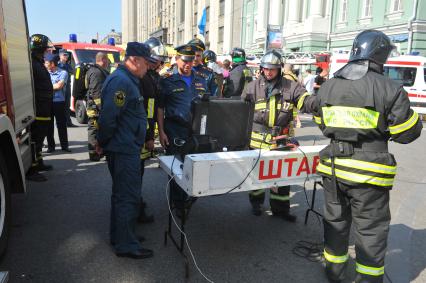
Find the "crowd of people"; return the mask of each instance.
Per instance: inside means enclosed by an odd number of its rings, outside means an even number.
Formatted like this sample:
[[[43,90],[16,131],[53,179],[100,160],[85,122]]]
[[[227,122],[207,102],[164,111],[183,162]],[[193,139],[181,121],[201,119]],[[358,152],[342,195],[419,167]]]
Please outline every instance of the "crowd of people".
[[[155,130],[157,124],[159,140],[167,155],[177,154],[181,141],[191,138],[191,105],[196,100],[218,97],[243,100],[252,105],[254,110],[250,149],[274,150],[283,145],[295,149],[298,145],[293,128],[297,111],[312,113],[323,134],[331,140],[330,145],[321,151],[317,171],[323,178],[325,197],[324,227],[326,274],[330,282],[340,282],[344,277],[344,271],[348,258],[348,244],[351,221],[355,222],[355,236],[357,276],[355,282],[383,282],[384,260],[389,222],[389,191],[392,187],[396,166],[393,156],[387,151],[387,141],[391,138],[398,143],[408,143],[420,136],[422,125],[417,114],[411,108],[404,89],[382,76],[383,66],[392,49],[392,44],[382,32],[370,30],[360,33],[355,39],[348,65],[337,72],[330,81],[326,70],[317,69],[315,76],[307,69],[305,79],[300,82],[280,53],[274,50],[267,51],[261,59],[259,72],[254,80],[252,72],[247,66],[246,54],[242,48],[234,48],[231,53],[232,62],[218,63],[215,52],[208,50],[200,39],[194,39],[183,45],[177,46],[173,64],[165,71],[161,71],[168,57],[161,41],[153,37],[144,42],[128,42],[123,62],[109,75],[107,57],[101,52],[96,55],[96,65],[86,75],[88,86],[87,100],[89,121],[88,139],[90,159],[97,161],[105,155],[112,180],[110,231],[110,242],[117,256],[138,259],[153,257],[154,252],[142,245],[143,239],[135,233],[136,222],[149,223],[155,220],[148,212],[142,193],[145,160],[151,157],[154,148]],[[67,123],[65,112],[69,71],[58,67],[58,60],[51,54],[44,54],[50,43],[45,35],[34,35],[31,39],[37,118],[31,129],[36,152],[30,178],[42,180],[38,172],[51,169],[42,159],[41,150],[44,138],[52,133],[52,119],[56,119],[62,150],[69,151],[66,127]],[[289,222],[296,222],[296,216],[290,213],[290,186],[270,187],[270,207],[273,215]],[[192,200],[174,181],[170,180],[171,203],[178,217],[185,217]],[[248,193],[253,215],[262,216],[265,189]],[[54,150],[54,141],[48,138],[48,149]]]

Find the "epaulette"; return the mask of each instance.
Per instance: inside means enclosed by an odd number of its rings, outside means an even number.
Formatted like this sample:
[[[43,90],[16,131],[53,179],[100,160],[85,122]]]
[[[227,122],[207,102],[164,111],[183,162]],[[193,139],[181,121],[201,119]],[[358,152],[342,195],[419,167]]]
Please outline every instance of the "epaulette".
[[[163,78],[167,78],[173,75],[173,69],[170,68],[164,71],[165,72],[160,72],[160,76]]]

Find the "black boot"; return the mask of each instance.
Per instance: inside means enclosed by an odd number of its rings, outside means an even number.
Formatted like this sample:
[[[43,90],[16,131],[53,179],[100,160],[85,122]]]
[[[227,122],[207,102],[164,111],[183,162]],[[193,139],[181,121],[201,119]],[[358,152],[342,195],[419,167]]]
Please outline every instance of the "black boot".
[[[140,213],[138,218],[138,222],[146,224],[146,223],[150,223],[154,222],[154,218],[152,214],[147,214],[146,211],[146,203],[142,201],[140,207]]]
[[[101,157],[100,155],[95,152],[89,152],[89,159],[92,161],[96,162],[100,161]]]
[[[47,181],[47,178],[42,174],[38,172],[33,168],[31,168],[26,175],[26,179],[30,181],[39,182],[43,182]]]

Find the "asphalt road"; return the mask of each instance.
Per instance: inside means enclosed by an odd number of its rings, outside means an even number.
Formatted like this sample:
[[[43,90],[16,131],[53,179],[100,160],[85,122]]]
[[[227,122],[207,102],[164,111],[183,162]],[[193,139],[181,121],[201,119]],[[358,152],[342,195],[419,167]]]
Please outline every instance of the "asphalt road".
[[[143,189],[143,193],[155,218],[155,223],[138,226],[138,232],[148,238],[144,246],[154,249],[155,255],[153,259],[135,260],[116,257],[108,243],[108,235],[111,181],[105,162],[89,162],[86,146],[86,127],[69,128],[71,154],[57,151],[45,157],[46,162],[54,166],[54,170],[46,173],[49,179],[46,183],[28,183],[27,194],[13,196],[13,219],[9,249],[0,266],[0,270],[10,271],[10,282],[184,282],[184,261],[172,244],[164,245],[164,232],[167,225],[166,176],[154,160],[147,166]],[[322,226],[312,215],[307,226],[302,223],[307,206],[302,186],[292,186],[292,212],[298,216],[297,224],[290,224],[264,213],[261,217],[251,216],[247,193],[238,193],[222,196],[201,198],[194,204],[187,227],[188,239],[200,268],[213,282],[326,282],[321,263],[309,261],[292,253],[296,243],[301,240],[320,242],[322,238]],[[386,262],[386,273],[393,282],[426,282],[426,213],[424,209],[426,202],[426,176],[425,172],[426,134],[423,130],[423,136],[414,143],[407,145],[392,144],[390,148],[399,163],[397,179],[391,195],[392,224],[388,243],[389,247]],[[296,131],[303,144],[328,143],[306,114],[302,119],[304,127]],[[206,282],[191,263],[189,282]],[[352,259],[347,273],[349,283],[354,277],[354,261]],[[321,212],[323,201],[322,189],[317,196],[317,207]],[[307,183],[307,193],[310,199],[313,184]],[[350,252],[353,259],[354,246],[351,241]]]

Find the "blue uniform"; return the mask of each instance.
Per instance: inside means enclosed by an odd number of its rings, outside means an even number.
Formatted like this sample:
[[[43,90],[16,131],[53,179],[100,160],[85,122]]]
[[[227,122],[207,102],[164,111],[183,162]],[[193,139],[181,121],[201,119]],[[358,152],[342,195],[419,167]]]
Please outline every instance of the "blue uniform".
[[[214,72],[209,68],[201,64],[193,67],[193,72],[194,70],[195,74],[205,79],[208,90],[209,91],[211,96],[218,96],[217,92],[218,90],[217,84],[216,84]]]
[[[164,130],[169,139],[170,143],[173,143],[173,139],[177,137],[182,138],[187,138],[190,134],[192,120],[191,109],[191,104],[193,100],[198,99],[204,95],[209,94],[209,91],[206,85],[206,81],[202,77],[198,76],[194,73],[191,74],[190,79],[191,82],[189,87],[182,76],[178,72],[176,68],[171,76],[161,79],[160,84],[160,95],[157,104],[159,108],[163,108],[165,115]]]
[[[106,79],[102,88],[101,99],[102,105],[98,122],[99,126],[97,140],[106,153],[108,163],[108,167],[112,177],[113,186],[112,190],[111,205],[110,239],[117,253],[137,252],[141,247],[134,231],[139,210],[141,193],[141,183],[140,152],[145,139],[147,120],[146,113],[144,109],[143,98],[140,94],[139,85],[139,78],[131,74],[124,66],[120,66],[115,72]]]
[[[197,75],[193,71],[190,77],[190,87],[184,79],[178,72],[176,68],[169,77],[163,78],[160,82],[160,95],[157,103],[158,107],[164,109],[165,120],[164,121],[164,130],[168,138],[170,144],[166,149],[167,154],[175,154],[177,149],[173,146],[175,137],[185,139],[189,137],[191,133],[191,125],[192,121],[191,108],[192,101],[199,99],[205,95],[209,95],[205,80]],[[184,202],[187,198],[186,193],[173,181],[170,182],[170,194],[175,206],[179,208]]]

